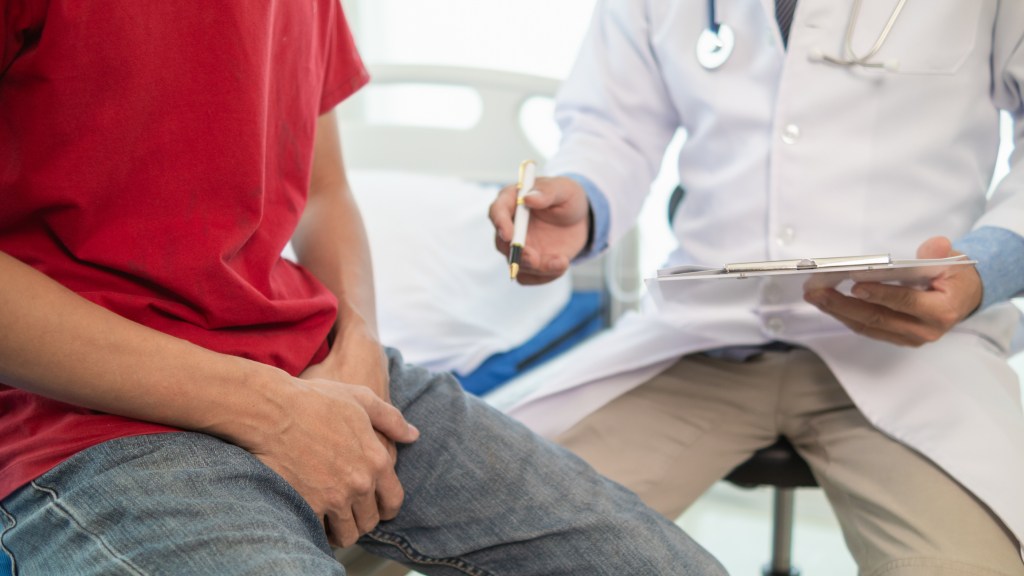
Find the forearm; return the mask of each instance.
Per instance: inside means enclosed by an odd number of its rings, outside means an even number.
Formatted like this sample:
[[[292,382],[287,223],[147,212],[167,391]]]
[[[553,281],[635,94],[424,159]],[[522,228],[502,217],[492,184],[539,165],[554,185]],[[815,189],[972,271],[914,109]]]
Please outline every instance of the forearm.
[[[573,262],[581,262],[597,256],[602,253],[608,248],[610,223],[610,208],[607,199],[598,186],[585,177],[577,174],[567,174],[566,176],[580,185],[586,194],[588,200],[589,218],[588,242],[584,250],[575,258]]]
[[[345,176],[336,121],[332,112],[318,120],[315,153],[307,205],[292,240],[298,261],[327,287],[338,299],[338,313],[330,352],[324,362],[305,371],[302,377],[319,377],[368,387],[385,400],[389,398],[386,362],[378,333],[372,264],[366,230]]]
[[[347,183],[340,183],[336,186],[345,186],[345,192],[328,192],[311,195],[304,215],[293,237],[293,245],[298,261],[324,284],[338,299],[339,309],[336,330],[363,326],[376,338],[377,334],[376,308],[371,257],[365,228],[353,199],[347,192]]]
[[[340,327],[364,326],[375,338],[377,333],[373,273],[366,231],[356,203],[351,193],[342,161],[340,139],[335,115],[332,111],[318,119],[310,187],[306,208],[292,239],[292,243],[300,263],[323,283],[337,297],[339,304],[339,315],[335,331]]]
[[[64,402],[104,412],[186,429],[206,432],[237,443],[250,444],[267,432],[266,423],[275,421],[279,407],[271,400],[279,395],[274,388],[287,380],[286,374],[268,366],[208,350],[125,319],[77,295],[45,275],[4,253],[0,255],[0,347],[0,382]]]

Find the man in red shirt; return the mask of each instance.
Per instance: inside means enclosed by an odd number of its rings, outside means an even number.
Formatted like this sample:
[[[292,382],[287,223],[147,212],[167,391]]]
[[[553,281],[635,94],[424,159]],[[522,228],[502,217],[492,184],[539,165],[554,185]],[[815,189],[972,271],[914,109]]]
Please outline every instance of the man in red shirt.
[[[365,233],[346,181],[333,107],[368,81],[337,0],[189,3],[4,0],[0,10],[0,383],[0,573],[344,574],[328,544],[362,546],[437,574],[645,574],[720,573],[718,565],[674,527],[643,506],[634,496],[460,391],[453,379],[405,365],[396,351],[381,349],[377,336],[370,264]],[[301,266],[279,257],[287,241],[292,240]]]

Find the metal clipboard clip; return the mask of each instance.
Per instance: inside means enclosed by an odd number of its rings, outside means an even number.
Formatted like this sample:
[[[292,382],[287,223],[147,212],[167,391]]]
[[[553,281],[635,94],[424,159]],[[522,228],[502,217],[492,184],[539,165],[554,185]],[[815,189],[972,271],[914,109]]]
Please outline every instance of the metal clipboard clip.
[[[889,254],[840,257],[814,258],[780,260],[736,263],[724,265],[723,273],[736,273],[740,274],[754,272],[811,270],[857,266],[857,267],[884,266],[892,265],[893,261]]]

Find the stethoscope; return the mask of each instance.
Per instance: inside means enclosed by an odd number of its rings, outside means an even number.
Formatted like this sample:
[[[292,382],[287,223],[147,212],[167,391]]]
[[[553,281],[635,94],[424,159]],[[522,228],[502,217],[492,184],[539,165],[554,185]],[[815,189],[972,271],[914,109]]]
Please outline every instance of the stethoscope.
[[[811,54],[811,59],[845,67],[859,66],[870,68],[879,68],[894,69],[898,67],[898,61],[880,62],[871,60],[884,45],[907,0],[900,0],[894,8],[885,26],[868,52],[862,56],[857,55],[852,47],[852,40],[859,16],[862,0],[854,0],[845,33],[842,56],[833,56],[817,51]],[[735,45],[735,35],[729,26],[718,21],[716,15],[716,0],[708,0],[708,27],[700,33],[696,46],[697,61],[706,69],[711,70],[719,68],[730,56]]]
[[[735,45],[735,36],[730,26],[718,22],[716,15],[716,0],[708,0],[708,27],[699,35],[696,47],[698,61],[705,69],[712,70],[721,66],[730,56]]]

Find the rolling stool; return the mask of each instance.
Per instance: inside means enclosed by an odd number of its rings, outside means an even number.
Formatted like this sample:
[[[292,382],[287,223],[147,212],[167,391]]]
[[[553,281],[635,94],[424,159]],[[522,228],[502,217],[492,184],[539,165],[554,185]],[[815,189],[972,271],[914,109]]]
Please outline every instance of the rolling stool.
[[[794,489],[800,487],[816,487],[817,483],[809,467],[785,437],[780,436],[775,443],[754,453],[748,460],[738,466],[726,476],[726,480],[740,487],[749,488],[765,485],[773,486],[774,498],[772,553],[770,562],[763,570],[763,576],[799,576],[799,570],[791,565],[791,555],[794,507]]]

